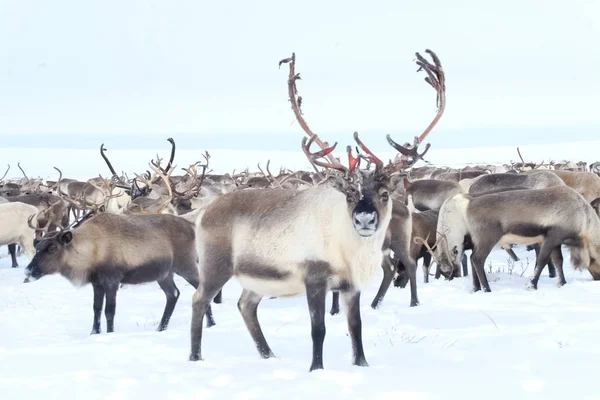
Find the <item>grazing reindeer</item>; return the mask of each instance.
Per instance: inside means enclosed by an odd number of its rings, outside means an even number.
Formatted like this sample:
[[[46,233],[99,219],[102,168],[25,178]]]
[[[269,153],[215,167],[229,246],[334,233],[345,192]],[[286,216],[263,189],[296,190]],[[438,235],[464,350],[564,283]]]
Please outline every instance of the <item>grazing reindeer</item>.
[[[572,265],[576,268],[587,268],[596,281],[600,279],[600,220],[589,203],[579,193],[564,185],[538,189],[531,189],[504,191],[486,194],[475,197],[464,194],[456,195],[445,202],[440,211],[437,230],[442,236],[435,250],[436,258],[442,271],[450,272],[457,267],[467,239],[472,242],[473,248],[471,258],[474,292],[481,289],[485,292],[491,292],[484,269],[485,261],[494,246],[513,243],[523,245],[540,243],[540,251],[536,258],[535,276],[530,283],[531,287],[536,288],[542,270],[551,257],[558,272],[558,286],[566,283],[562,267],[562,255],[560,247],[563,243],[570,248]]]
[[[310,138],[308,142],[303,137],[302,148],[312,164],[341,172],[332,173],[321,184],[302,190],[273,188],[237,191],[222,195],[209,204],[197,220],[196,227],[198,250],[200,257],[200,284],[193,298],[190,360],[201,360],[202,321],[210,301],[225,284],[235,275],[244,288],[237,305],[261,356],[266,359],[274,356],[263,334],[257,318],[257,308],[264,295],[281,297],[306,295],[311,318],[313,353],[310,371],[323,368],[323,343],[325,335],[324,322],[326,295],[329,290],[340,291],[345,301],[349,331],[353,346],[353,365],[367,366],[362,343],[362,326],[359,306],[361,289],[370,279],[383,260],[382,249],[392,215],[390,196],[399,182],[398,175],[392,175],[376,157],[371,159],[376,165],[374,170],[361,170],[357,168],[359,157],[353,158],[349,152],[349,169],[344,166],[332,156],[326,162],[317,159],[330,156],[336,145],[327,148],[308,127],[302,116],[296,89],[295,54],[290,58],[281,60],[279,64],[290,63],[288,90],[292,108],[300,125]],[[435,66],[431,65],[417,53],[418,62],[430,76],[429,83],[443,93],[444,81],[434,81],[434,72],[443,76],[438,58],[428,50],[434,59]],[[403,167],[411,166],[422,155],[417,152],[419,137],[412,148],[401,147],[388,137],[388,141],[404,151]],[[312,154],[309,148],[314,141],[324,149]]]
[[[94,299],[93,306],[94,314],[92,334],[100,333],[100,321],[103,304],[106,296],[105,314],[107,323],[107,332],[113,332],[117,290],[120,283],[135,284],[157,281],[167,298],[165,309],[158,327],[158,332],[166,329],[180,293],[173,280],[174,274],[180,275],[196,289],[198,285],[197,255],[195,245],[195,233],[193,224],[180,217],[165,214],[127,215],[103,212],[82,221],[80,225],[71,230],[63,230],[50,233],[43,238],[37,247],[37,252],[25,270],[28,279],[36,280],[46,275],[59,273],[76,286],[82,286],[91,282],[94,290]],[[207,321],[207,327],[215,325],[209,305]]]

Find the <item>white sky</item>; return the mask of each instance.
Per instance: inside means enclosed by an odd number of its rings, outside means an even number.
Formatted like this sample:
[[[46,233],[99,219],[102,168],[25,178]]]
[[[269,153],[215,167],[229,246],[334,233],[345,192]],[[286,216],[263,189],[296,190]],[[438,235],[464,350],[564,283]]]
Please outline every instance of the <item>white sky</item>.
[[[0,0],[0,134],[49,133],[117,133],[164,134],[194,132],[234,133],[273,132],[300,134],[287,100],[287,65],[278,70],[277,61],[297,52],[297,70],[304,77],[298,84],[307,121],[316,133],[377,129],[393,132],[402,129],[422,130],[435,114],[435,92],[423,81],[424,73],[415,73],[414,52],[431,48],[439,55],[447,75],[447,110],[438,127],[451,129],[502,124],[515,125],[600,124],[600,44],[600,1],[535,1],[525,0],[487,1],[438,0],[422,1],[281,1],[166,1]]]

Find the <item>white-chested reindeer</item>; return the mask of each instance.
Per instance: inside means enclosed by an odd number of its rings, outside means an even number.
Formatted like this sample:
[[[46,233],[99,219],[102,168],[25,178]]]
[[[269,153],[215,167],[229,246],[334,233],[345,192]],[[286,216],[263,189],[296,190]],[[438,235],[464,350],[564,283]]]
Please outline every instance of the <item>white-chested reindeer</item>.
[[[578,193],[564,184],[540,189],[523,189],[484,194],[476,197],[465,194],[456,195],[446,201],[440,211],[437,228],[440,235],[434,253],[438,263],[438,267],[447,272],[458,268],[465,241],[469,240],[473,247],[471,258],[474,292],[481,289],[485,292],[491,292],[484,269],[485,261],[494,246],[513,244],[523,245],[540,244],[540,249],[537,255],[535,273],[530,283],[530,287],[537,288],[537,282],[544,266],[552,259],[558,273],[558,285],[562,287],[566,282],[563,271],[561,245],[567,245],[570,250],[572,266],[577,269],[588,269],[594,280],[600,280],[600,219],[591,205]]]
[[[325,308],[327,291],[338,290],[344,300],[353,351],[353,365],[367,366],[362,343],[362,327],[359,304],[361,290],[381,266],[384,254],[382,250],[392,215],[391,193],[402,178],[380,167],[370,170],[360,170],[353,158],[348,169],[330,154],[336,146],[327,147],[312,133],[309,142],[303,137],[302,148],[312,163],[329,169],[329,176],[319,184],[302,190],[275,188],[236,191],[219,196],[207,206],[197,219],[196,226],[199,260],[200,284],[193,298],[190,360],[201,360],[202,321],[212,298],[234,275],[244,288],[237,306],[262,358],[274,357],[257,320],[257,307],[264,296],[288,297],[306,295],[310,313],[313,344],[311,370],[323,369],[323,345],[325,334]],[[288,86],[290,100],[298,121],[306,132],[310,132],[300,112],[295,82],[300,77],[294,72],[295,54],[279,63],[290,63]],[[309,147],[314,141],[324,149],[318,153],[310,153]],[[439,66],[439,61],[433,53],[428,51]],[[322,157],[328,157],[329,161],[318,161]]]

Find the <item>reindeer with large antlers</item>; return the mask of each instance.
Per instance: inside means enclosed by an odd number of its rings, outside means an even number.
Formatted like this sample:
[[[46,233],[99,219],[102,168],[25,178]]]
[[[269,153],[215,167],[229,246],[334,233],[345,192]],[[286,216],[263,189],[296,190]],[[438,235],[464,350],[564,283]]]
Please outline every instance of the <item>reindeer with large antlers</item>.
[[[208,205],[196,222],[198,253],[200,260],[200,284],[193,298],[190,360],[201,360],[202,322],[211,300],[234,275],[244,287],[237,306],[262,358],[274,357],[266,341],[257,318],[257,307],[264,296],[284,297],[306,295],[311,318],[313,345],[313,354],[310,370],[323,369],[323,344],[325,333],[324,315],[327,292],[333,290],[340,292],[345,302],[349,329],[354,351],[353,365],[367,366],[362,343],[362,326],[359,306],[361,289],[371,278],[383,261],[383,249],[392,215],[391,195],[402,177],[391,172],[413,164],[422,154],[417,153],[418,141],[409,149],[402,147],[409,155],[400,164],[386,169],[380,160],[365,147],[366,158],[375,164],[375,169],[359,170],[360,157],[355,157],[349,152],[349,167],[345,166],[331,155],[337,144],[329,147],[312,132],[303,118],[296,86],[299,75],[295,73],[295,54],[290,58],[283,60],[279,64],[289,63],[288,93],[296,119],[309,137],[302,140],[302,148],[312,165],[326,168],[327,175],[320,184],[303,190],[268,188],[257,190],[242,190],[220,196]],[[320,145],[322,150],[314,153],[309,150],[312,143]]]

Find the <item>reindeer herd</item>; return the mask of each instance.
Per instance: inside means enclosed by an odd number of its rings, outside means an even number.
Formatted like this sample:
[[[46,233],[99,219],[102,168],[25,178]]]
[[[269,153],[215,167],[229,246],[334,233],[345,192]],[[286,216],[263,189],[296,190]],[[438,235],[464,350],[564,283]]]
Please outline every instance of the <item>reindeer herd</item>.
[[[23,249],[29,259],[24,283],[58,272],[78,287],[90,283],[94,289],[92,334],[101,333],[101,316],[104,309],[107,332],[113,332],[117,292],[121,285],[156,281],[165,294],[166,304],[157,330],[166,330],[180,293],[174,282],[175,273],[193,286],[190,360],[201,360],[204,317],[208,328],[215,324],[211,303],[222,303],[222,287],[235,275],[243,290],[237,306],[262,358],[274,357],[257,319],[257,308],[263,297],[306,296],[310,313],[313,350],[310,371],[322,368],[327,293],[332,292],[332,316],[340,312],[339,297],[343,300],[352,345],[354,365],[368,366],[363,349],[360,304],[361,291],[380,267],[384,277],[370,307],[379,308],[390,286],[410,287],[410,306],[418,306],[417,263],[422,259],[424,285],[429,282],[431,264],[436,263],[436,279],[443,276],[448,280],[467,275],[470,260],[473,291],[492,291],[483,266],[492,249],[500,245],[513,260],[518,260],[512,246],[525,246],[536,253],[535,273],[527,288],[536,289],[539,276],[547,265],[549,277],[557,277],[557,285],[565,285],[562,245],[568,248],[573,268],[587,269],[595,281],[600,279],[600,161],[591,164],[567,162],[542,164],[520,162],[501,165],[470,166],[462,169],[414,165],[428,153],[429,144],[419,153],[419,146],[444,114],[446,99],[445,75],[438,57],[428,49],[432,63],[416,52],[416,62],[437,95],[435,118],[412,144],[398,144],[388,134],[387,141],[399,154],[385,164],[354,133],[355,151],[347,145],[347,165],[333,155],[336,145],[321,141],[304,120],[296,85],[295,54],[278,63],[289,65],[288,94],[294,115],[307,136],[302,138],[301,148],[314,170],[270,172],[269,164],[255,172],[214,174],[208,169],[210,155],[206,152],[180,175],[175,175],[176,142],[170,137],[171,153],[164,169],[162,159],[151,160],[146,171],[131,177],[117,174],[102,143],[99,151],[110,172],[110,179],[99,176],[83,181],[65,178],[57,167],[58,180],[30,179],[19,164],[23,179],[0,180],[0,213],[4,222],[0,232],[0,245],[8,245],[13,267],[17,267],[16,245]],[[310,150],[315,143],[320,150]]]

